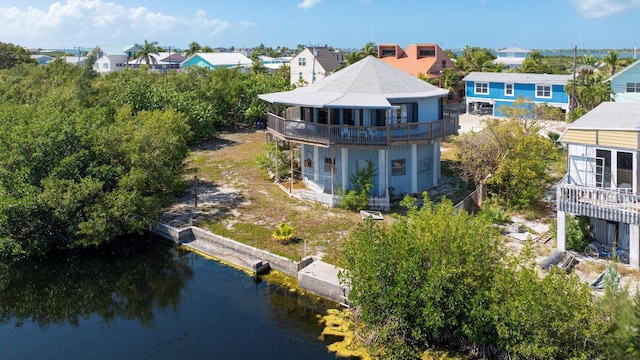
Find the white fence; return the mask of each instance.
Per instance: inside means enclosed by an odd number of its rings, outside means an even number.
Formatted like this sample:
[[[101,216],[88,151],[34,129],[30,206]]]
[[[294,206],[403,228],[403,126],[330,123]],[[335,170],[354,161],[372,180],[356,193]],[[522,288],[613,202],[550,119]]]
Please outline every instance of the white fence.
[[[343,197],[339,195],[333,195],[325,193],[321,193],[305,190],[300,190],[299,193],[300,198],[317,202],[333,207],[337,207],[340,203]],[[381,210],[388,211],[390,210],[390,201],[389,197],[379,197],[370,197],[368,201],[368,208]]]

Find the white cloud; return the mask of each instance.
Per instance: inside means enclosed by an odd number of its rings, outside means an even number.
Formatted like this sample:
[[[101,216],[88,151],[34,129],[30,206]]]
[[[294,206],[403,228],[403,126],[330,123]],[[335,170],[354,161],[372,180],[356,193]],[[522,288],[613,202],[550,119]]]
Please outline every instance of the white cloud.
[[[54,2],[46,10],[30,6],[25,8],[0,6],[0,39],[25,46],[55,47],[65,45],[78,45],[91,46],[101,44],[116,43],[127,44],[147,39],[151,41],[173,36],[177,33],[198,34],[208,34],[212,38],[231,26],[226,21],[208,18],[205,10],[198,10],[193,18],[179,17],[159,12],[154,12],[145,7],[129,7],[104,0],[66,0],[66,2]]]
[[[242,21],[238,22],[238,25],[242,27],[255,27],[256,25],[255,23],[248,21]]]
[[[640,7],[640,0],[571,0],[576,7],[580,15],[587,18],[601,18],[615,15],[625,13]]]
[[[322,0],[303,0],[302,2],[298,4],[298,7],[301,8],[306,9],[314,7],[315,5],[321,1]]]

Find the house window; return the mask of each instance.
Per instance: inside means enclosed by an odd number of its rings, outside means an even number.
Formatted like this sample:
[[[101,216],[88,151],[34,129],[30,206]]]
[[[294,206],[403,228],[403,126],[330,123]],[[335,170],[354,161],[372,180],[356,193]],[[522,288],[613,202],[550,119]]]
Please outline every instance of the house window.
[[[326,157],[324,159],[324,171],[327,172],[331,172],[335,164],[335,160],[334,158]]]
[[[442,60],[441,62],[441,66],[444,70],[445,69],[447,64],[446,65],[446,60]]]
[[[488,90],[489,84],[485,82],[476,82],[475,85],[475,93],[478,94],[488,94],[489,92]]]
[[[418,54],[419,58],[426,57],[431,57],[435,56],[435,47],[428,47],[426,48],[420,48],[418,52]]]
[[[381,57],[383,57],[396,56],[396,52],[394,48],[390,49],[382,49],[381,52]]]
[[[633,93],[640,93],[640,83],[627,83],[627,88],[626,92]]]
[[[402,160],[393,160],[391,161],[392,165],[392,176],[399,175],[405,175],[406,171],[406,169],[405,165],[406,161],[405,159],[400,159]]]
[[[551,86],[549,85],[536,85],[536,97],[541,98],[551,98],[552,96]]]
[[[504,94],[506,96],[513,96],[514,94],[514,85],[510,83],[505,83]]]
[[[103,63],[103,67],[104,69],[108,69],[109,68],[109,64],[107,63]]]
[[[302,58],[302,57],[298,59],[298,65],[301,66],[306,66],[306,58]]]
[[[397,110],[396,119],[398,123],[405,123],[418,122],[418,103],[406,103],[402,104],[392,104],[397,106],[396,108]]]

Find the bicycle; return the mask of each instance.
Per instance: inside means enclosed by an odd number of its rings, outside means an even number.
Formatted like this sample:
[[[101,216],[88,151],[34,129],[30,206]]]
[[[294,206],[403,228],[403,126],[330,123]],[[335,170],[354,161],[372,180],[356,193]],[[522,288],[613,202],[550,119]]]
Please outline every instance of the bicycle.
[[[584,254],[588,257],[593,259],[597,259],[600,257],[604,257],[614,259],[620,263],[627,264],[629,263],[629,255],[627,251],[615,249],[615,251],[608,246],[606,246],[596,240],[586,246],[584,250]]]

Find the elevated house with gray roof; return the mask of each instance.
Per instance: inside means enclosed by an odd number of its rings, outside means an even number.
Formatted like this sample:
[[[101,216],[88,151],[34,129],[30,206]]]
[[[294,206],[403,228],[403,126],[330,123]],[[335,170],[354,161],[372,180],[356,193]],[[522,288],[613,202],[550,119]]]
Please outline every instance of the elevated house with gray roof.
[[[353,188],[350,177],[355,171],[371,162],[375,170],[369,205],[375,208],[390,208],[390,195],[415,194],[438,185],[440,174],[440,141],[458,131],[458,113],[443,107],[442,99],[448,95],[448,91],[434,86],[381,61],[372,55],[354,64],[308,86],[290,91],[258,95],[261,99],[271,103],[267,126],[268,133],[274,140],[300,148],[300,172],[309,190],[300,190],[300,196],[336,206],[341,199],[337,194],[339,189],[348,190]]]
[[[571,75],[517,73],[472,72],[463,78],[466,89],[466,96],[465,100],[467,113],[486,114],[496,116],[503,116],[499,110],[500,105],[510,105],[520,97],[528,99],[533,103],[540,105],[544,104],[560,108],[565,114],[569,109],[570,98],[564,89],[565,85],[572,79]]]
[[[557,248],[564,251],[566,247],[566,234],[565,221],[567,213],[589,217],[594,238],[605,246],[627,252],[630,266],[635,269],[640,268],[640,190],[639,186],[640,120],[640,102],[604,102],[568,126],[560,139],[568,147],[568,167],[567,174],[557,186],[556,202],[557,208]]]
[[[527,54],[531,52],[531,50],[524,49],[514,46],[514,47],[502,49],[496,51],[497,58],[493,60],[493,64],[501,64],[511,69],[516,69],[522,67],[522,64],[526,58]]]

